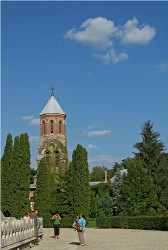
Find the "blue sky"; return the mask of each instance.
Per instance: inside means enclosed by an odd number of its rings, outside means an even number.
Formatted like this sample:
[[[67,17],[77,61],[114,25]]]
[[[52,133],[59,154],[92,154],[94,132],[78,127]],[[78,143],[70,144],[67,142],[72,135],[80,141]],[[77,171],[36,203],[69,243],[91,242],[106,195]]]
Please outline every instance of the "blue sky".
[[[54,85],[54,94],[61,107],[66,114],[66,129],[68,145],[69,160],[71,160],[72,153],[78,143],[87,148],[90,169],[94,166],[105,166],[110,169],[114,163],[133,156],[133,145],[137,142],[141,141],[140,128],[145,121],[150,120],[154,123],[154,130],[161,133],[160,139],[164,142],[167,152],[168,140],[168,35],[168,2],[47,2],[1,2],[1,8],[2,22],[1,20],[2,76],[1,84],[2,94],[2,109],[1,114],[2,124],[1,147],[3,152],[7,134],[11,133],[13,138],[22,133],[27,132],[30,138],[32,167],[36,168],[36,161],[38,154],[38,142],[40,134],[39,115],[51,96],[50,86]]]

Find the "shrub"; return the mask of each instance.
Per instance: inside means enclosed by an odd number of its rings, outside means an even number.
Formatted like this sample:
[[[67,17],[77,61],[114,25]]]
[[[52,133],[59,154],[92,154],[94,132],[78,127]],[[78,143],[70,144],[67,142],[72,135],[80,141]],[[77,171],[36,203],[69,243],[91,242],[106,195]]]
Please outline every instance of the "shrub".
[[[156,230],[164,230],[168,231],[168,216],[164,217],[165,216],[143,216],[135,217],[120,216],[116,216],[112,217],[96,218],[96,223],[97,227],[104,228],[123,228],[136,229],[151,230],[155,229]]]
[[[63,228],[72,228],[72,225],[75,219],[73,218],[62,218],[60,224],[61,222],[60,227]],[[53,221],[52,223],[51,218],[43,218],[43,227],[46,228],[52,228],[53,226]]]
[[[129,217],[121,216],[114,216],[116,217],[112,217],[111,223],[111,227],[114,228],[128,228],[128,222],[127,218]]]
[[[75,219],[73,218],[63,218],[62,220],[61,218],[61,223],[60,227],[63,228],[72,228],[72,225]]]
[[[131,228],[138,229],[150,230],[155,229],[160,230],[164,230],[164,217],[156,216],[142,216],[138,217],[128,217],[128,228],[133,229]]]
[[[97,227],[104,228],[110,228],[111,226],[111,217],[98,217],[100,218],[96,218],[96,223]]]
[[[96,218],[92,219],[90,219],[86,222],[88,222],[87,225],[88,228],[95,228],[97,226],[96,223]]]
[[[156,210],[154,208],[150,207],[145,215],[148,216],[158,216],[158,214]]]

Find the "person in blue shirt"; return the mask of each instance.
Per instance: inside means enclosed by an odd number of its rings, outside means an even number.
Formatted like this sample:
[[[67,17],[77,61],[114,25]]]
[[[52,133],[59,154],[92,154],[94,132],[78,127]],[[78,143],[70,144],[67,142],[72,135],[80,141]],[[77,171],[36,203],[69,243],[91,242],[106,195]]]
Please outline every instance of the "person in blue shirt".
[[[85,217],[81,212],[79,215],[79,218],[78,223],[81,227],[82,225],[82,231],[77,230],[80,243],[81,246],[84,246],[85,245],[84,238],[84,234],[86,222]]]

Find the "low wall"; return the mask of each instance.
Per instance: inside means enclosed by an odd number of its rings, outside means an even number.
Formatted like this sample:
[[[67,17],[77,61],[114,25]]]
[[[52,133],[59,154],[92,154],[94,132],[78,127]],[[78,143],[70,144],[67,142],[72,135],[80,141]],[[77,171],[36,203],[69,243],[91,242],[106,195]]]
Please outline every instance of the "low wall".
[[[18,220],[14,218],[9,217],[8,219],[6,216],[6,219],[1,221],[1,249],[5,250],[10,249],[23,249],[24,247],[24,245],[28,245],[29,244],[30,246],[34,244],[34,238],[35,240],[34,233],[34,220],[32,219],[24,219]],[[40,238],[43,234],[43,219],[41,218],[39,218],[40,222],[40,227],[38,233]]]

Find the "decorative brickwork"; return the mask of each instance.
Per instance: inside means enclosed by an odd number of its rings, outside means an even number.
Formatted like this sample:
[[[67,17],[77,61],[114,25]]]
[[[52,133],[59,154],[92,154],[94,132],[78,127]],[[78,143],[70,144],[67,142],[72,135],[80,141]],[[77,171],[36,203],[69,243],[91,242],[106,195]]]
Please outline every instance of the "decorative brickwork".
[[[44,157],[46,157],[47,161],[48,165],[50,160],[51,161],[52,161],[55,168],[61,167],[61,169],[65,170],[68,163],[67,143],[66,134],[66,120],[65,122],[66,115],[62,110],[52,93],[52,95],[50,99],[40,115],[40,136],[38,152],[37,164],[37,168],[40,160]],[[46,111],[47,109],[47,113],[45,113]]]

